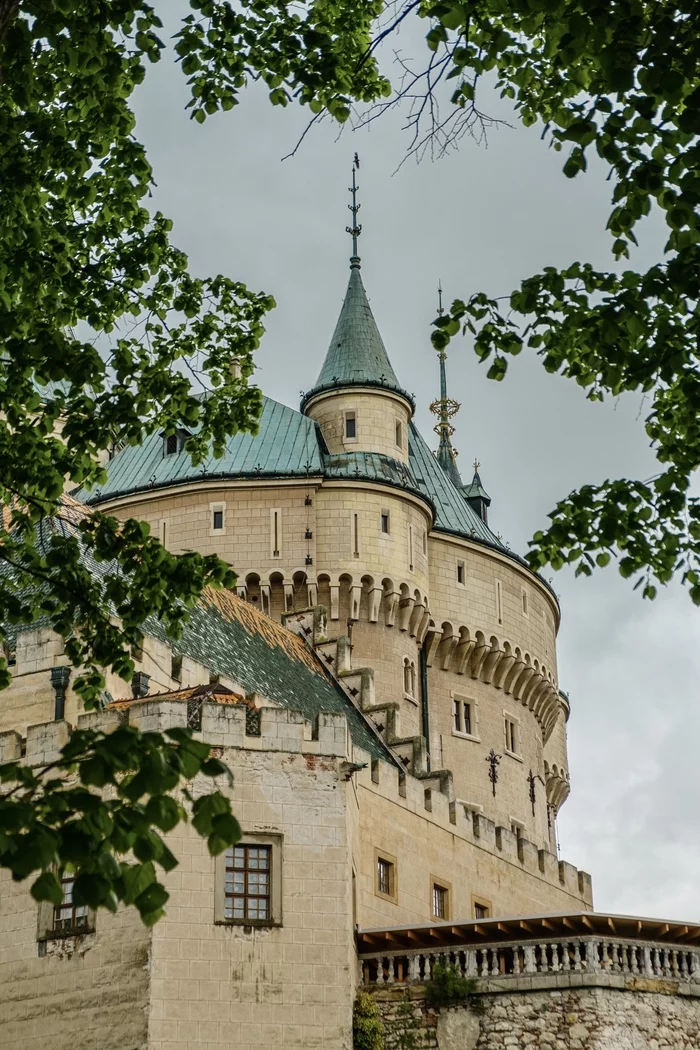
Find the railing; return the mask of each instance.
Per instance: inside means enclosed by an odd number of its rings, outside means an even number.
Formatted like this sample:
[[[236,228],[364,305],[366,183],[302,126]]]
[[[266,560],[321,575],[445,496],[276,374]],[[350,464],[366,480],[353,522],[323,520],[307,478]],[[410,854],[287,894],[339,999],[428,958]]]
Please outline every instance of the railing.
[[[386,985],[428,982],[436,966],[453,966],[465,976],[484,979],[501,978],[518,978],[542,975],[577,974],[608,974],[654,978],[700,983],[700,950],[608,938],[591,937],[488,945],[361,955],[360,960],[361,981],[365,985]]]

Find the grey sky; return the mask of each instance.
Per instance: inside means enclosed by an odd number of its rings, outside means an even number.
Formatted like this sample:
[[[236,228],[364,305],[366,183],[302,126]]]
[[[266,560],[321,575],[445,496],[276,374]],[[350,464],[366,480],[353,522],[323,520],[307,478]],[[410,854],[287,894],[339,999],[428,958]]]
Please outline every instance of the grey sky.
[[[458,153],[436,162],[408,163],[393,177],[407,145],[399,114],[388,115],[363,132],[338,134],[329,122],[313,130],[293,159],[283,162],[308,120],[298,109],[272,109],[261,90],[249,91],[238,108],[196,126],[182,111],[186,96],[179,74],[166,62],[151,70],[138,98],[138,133],[147,144],[158,184],[154,204],[175,220],[174,241],[189,253],[195,273],[222,272],[275,295],[278,305],[258,357],[257,381],[268,395],[296,407],[300,390],[311,387],[324,356],[345,291],[349,250],[347,194],[352,153],[360,152],[362,278],[399,381],[418,397],[417,423],[426,437],[432,437],[428,405],[438,394],[437,359],[428,339],[440,277],[447,299],[480,290],[502,296],[541,267],[583,259],[605,268],[612,264],[605,227],[611,189],[600,166],[571,183],[560,174],[562,159],[540,140],[540,130],[502,127],[489,133],[488,149],[465,139]],[[560,683],[573,700],[569,737],[572,795],[563,810],[559,828],[562,856],[592,874],[597,909],[697,921],[698,822],[700,721],[695,686],[700,670],[697,642],[698,614],[680,585],[670,586],[654,603],[644,602],[611,567],[587,582],[563,571],[553,578],[564,609],[559,642]],[[638,396],[594,406],[572,382],[547,375],[534,357],[520,356],[502,384],[490,383],[465,340],[451,346],[448,364],[450,394],[462,403],[455,439],[464,476],[475,455],[481,462],[481,476],[492,498],[491,523],[519,552],[557,500],[582,483],[618,476],[649,476],[655,464],[641,422],[649,409]],[[663,239],[663,226],[652,220],[634,265],[650,264]],[[481,103],[490,114],[509,118],[508,111],[496,96]]]

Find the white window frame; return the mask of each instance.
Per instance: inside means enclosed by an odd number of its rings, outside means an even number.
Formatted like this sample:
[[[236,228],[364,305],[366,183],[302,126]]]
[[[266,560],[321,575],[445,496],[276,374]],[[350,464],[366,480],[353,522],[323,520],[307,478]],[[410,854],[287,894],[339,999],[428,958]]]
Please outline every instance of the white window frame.
[[[281,539],[282,531],[282,527],[281,508],[272,508],[270,511],[270,557],[276,560],[281,558],[282,550],[282,543]],[[275,548],[275,539],[278,545]]]
[[[209,536],[219,536],[226,535],[226,503],[221,501],[209,503],[210,527]],[[222,512],[222,528],[218,529],[214,527],[214,515],[218,512]]]
[[[270,846],[271,852],[270,917],[264,920],[253,920],[249,918],[225,917],[225,899],[226,849],[215,858],[214,923],[222,925],[268,927],[278,927],[283,925],[282,903],[283,899],[282,887],[283,879],[283,835],[279,833],[245,832],[237,846]]]
[[[452,735],[459,738],[476,742],[480,742],[479,725],[479,712],[478,701],[472,697],[456,691],[451,691],[450,695],[452,703],[451,711],[452,727]],[[456,702],[469,705],[470,710],[471,728],[471,733],[456,729],[454,723],[454,706]],[[460,724],[464,725],[462,709],[460,716]]]
[[[358,440],[358,416],[355,409],[347,409],[343,411],[342,419],[343,417],[343,435],[342,439],[344,443],[356,443]],[[355,436],[347,436],[347,423],[348,419],[353,419],[355,424]]]
[[[523,761],[522,750],[521,722],[519,718],[508,711],[504,709],[503,714],[504,724],[503,728],[504,736],[504,750],[506,755],[521,762]],[[517,750],[513,750],[508,746],[509,742],[509,734],[506,728],[506,723],[511,723],[515,728],[516,745]]]

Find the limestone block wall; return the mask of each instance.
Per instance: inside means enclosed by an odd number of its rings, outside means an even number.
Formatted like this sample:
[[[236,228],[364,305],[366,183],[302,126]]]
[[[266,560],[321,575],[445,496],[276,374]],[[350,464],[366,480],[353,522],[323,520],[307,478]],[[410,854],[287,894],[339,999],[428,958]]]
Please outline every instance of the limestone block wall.
[[[508,828],[515,823],[527,838],[541,846],[548,846],[550,842],[541,726],[533,713],[510,696],[481,681],[430,667],[428,676],[430,705],[431,753],[433,767],[451,769],[454,777],[455,793],[459,799],[481,808],[489,818]],[[457,732],[454,727],[453,704],[454,699],[470,705],[472,737]],[[518,754],[508,752],[505,739],[505,717],[517,724]],[[487,760],[491,748],[500,756],[495,789],[489,778],[490,765]],[[528,778],[531,770],[535,779],[534,814]]]
[[[435,1012],[427,1008],[421,993],[412,992],[407,1001],[399,992],[383,991],[375,993],[385,1030],[384,1043],[386,1050],[405,1046],[407,1036],[413,1040],[412,1045],[427,1050],[500,1050],[504,1047],[567,1050],[696,1050],[700,1043],[700,998],[677,995],[667,982],[640,982],[638,989],[615,989],[606,987],[553,988],[549,990],[525,990],[512,994],[477,994],[469,1004]]]
[[[382,763],[372,764],[366,755],[367,766],[357,774],[359,824],[358,859],[358,920],[361,927],[385,927],[406,923],[430,922],[432,878],[450,886],[450,919],[463,920],[473,916],[473,897],[489,902],[493,917],[589,910],[592,906],[591,878],[542,847],[483,816],[465,811],[464,806],[436,790],[433,782],[398,775],[398,771]],[[394,902],[376,894],[376,859],[377,851],[396,863],[397,891]],[[363,761],[362,753],[355,749],[355,761]]]
[[[556,633],[559,623],[559,610],[554,598],[544,585],[528,570],[494,550],[484,549],[459,538],[433,533],[429,536],[430,581],[429,589],[431,613],[438,627],[445,621],[453,625],[465,625],[491,634],[532,655],[556,677]],[[464,584],[459,583],[457,562],[464,562]]]
[[[305,414],[318,423],[329,450],[332,454],[364,451],[381,453],[404,463],[408,463],[408,447],[407,434],[411,411],[405,400],[391,393],[373,388],[353,388],[340,392],[330,391],[315,398],[305,407]],[[345,418],[347,413],[354,413],[356,438],[346,438]],[[401,423],[401,444],[397,445],[397,423]]]

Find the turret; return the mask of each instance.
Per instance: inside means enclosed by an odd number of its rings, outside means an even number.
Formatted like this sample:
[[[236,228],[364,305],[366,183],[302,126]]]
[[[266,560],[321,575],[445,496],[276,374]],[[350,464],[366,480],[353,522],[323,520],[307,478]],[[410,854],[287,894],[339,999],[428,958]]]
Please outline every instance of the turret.
[[[358,211],[356,175],[353,167],[351,190],[353,225],[347,228],[353,240],[349,282],[341,311],[322,367],[314,387],[302,397],[301,410],[318,423],[330,453],[379,453],[404,463],[408,462],[408,426],[413,414],[413,399],[400,385],[390,361],[370,307],[361,276],[357,242],[362,228],[357,222]]]
[[[491,503],[491,499],[483,487],[479,473],[479,462],[475,460],[473,465],[474,471],[472,482],[468,485],[463,486],[462,492],[467,502],[484,523],[488,524],[488,509]]]

